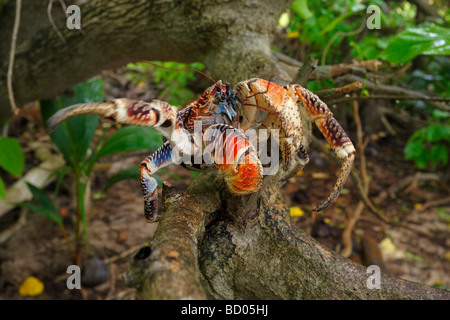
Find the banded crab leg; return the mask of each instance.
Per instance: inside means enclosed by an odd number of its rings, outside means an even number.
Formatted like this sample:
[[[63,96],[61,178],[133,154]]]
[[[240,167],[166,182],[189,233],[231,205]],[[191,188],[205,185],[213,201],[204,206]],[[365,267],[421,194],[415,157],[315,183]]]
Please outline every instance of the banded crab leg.
[[[154,127],[164,135],[169,140],[175,124],[177,115],[177,108],[163,101],[155,100],[149,102],[139,101],[128,99],[114,99],[106,102],[96,103],[84,103],[71,106],[60,110],[53,115],[47,122],[47,127],[49,132],[53,131],[56,126],[61,122],[70,117],[83,114],[93,114],[98,115],[122,124],[150,127]]]
[[[338,196],[349,176],[355,157],[355,149],[350,139],[335,118],[325,103],[320,100],[317,96],[308,90],[298,85],[294,85],[290,87],[294,87],[296,94],[303,105],[312,122],[315,123],[329,144],[336,155],[342,162],[337,181],[331,193],[328,198],[316,207],[313,211],[321,211],[327,208]]]
[[[173,163],[172,154],[173,147],[168,140],[160,147],[154,153],[143,160],[140,166],[140,179],[141,187],[144,199],[144,213],[146,222],[155,222],[159,220],[159,217],[157,211],[158,194],[157,189],[158,186],[156,180],[152,176],[157,170]]]
[[[254,147],[242,131],[229,125],[221,124],[217,124],[207,128],[204,134],[204,140],[211,143],[206,146],[204,153],[204,157],[205,161],[216,164],[220,172],[224,174],[225,183],[231,193],[239,195],[245,195],[255,192],[261,188],[263,176],[263,169]]]

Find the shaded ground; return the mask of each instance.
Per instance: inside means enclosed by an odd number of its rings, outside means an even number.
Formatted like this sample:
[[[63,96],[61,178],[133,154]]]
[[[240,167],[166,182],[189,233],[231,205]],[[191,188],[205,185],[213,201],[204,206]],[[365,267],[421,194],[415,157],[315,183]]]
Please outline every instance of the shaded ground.
[[[67,267],[71,263],[65,240],[57,225],[45,218],[34,213],[27,213],[27,223],[12,237],[0,246],[0,299],[135,299],[134,290],[123,286],[120,275],[127,270],[128,262],[136,251],[152,236],[157,224],[146,224],[142,213],[143,205],[139,183],[133,180],[127,180],[118,183],[108,190],[104,199],[94,200],[89,222],[90,253],[98,260],[93,260],[101,271],[109,271],[103,283],[92,287],[83,284],[82,290],[70,290],[66,289]],[[412,164],[403,160],[403,150],[395,138],[389,137],[378,141],[367,155],[368,169],[371,180],[369,195],[375,201],[382,191],[405,184],[377,205],[383,208],[383,212],[392,219],[407,223],[414,231],[385,224],[368,211],[364,210],[353,231],[354,250],[350,258],[365,265],[377,264],[386,272],[410,280],[430,285],[450,286],[450,220],[450,204],[434,206],[433,201],[449,197],[450,188],[439,181],[429,180],[406,183],[416,172]],[[311,215],[311,209],[328,195],[335,181],[338,165],[328,161],[318,152],[311,149],[311,160],[302,175],[291,179],[283,188],[286,202],[289,207],[299,207],[305,213],[300,217],[293,217],[300,227],[310,233],[318,240],[338,252],[342,249],[341,232],[346,223],[347,213],[355,209],[360,197],[350,179],[340,197],[331,207],[321,214]],[[107,179],[113,172],[140,163],[146,154],[114,157],[98,166],[92,184],[92,195],[99,194]],[[71,191],[70,179],[64,179],[57,207],[68,211],[64,219],[69,230],[73,224],[73,206],[70,199]],[[45,290],[39,297],[25,298],[19,295],[18,290],[23,280],[32,275],[44,282]],[[162,179],[181,187],[187,187],[194,177],[180,166],[171,165],[167,170],[182,178],[183,182],[168,175],[160,174]],[[28,140],[48,140],[39,125],[28,117],[20,123],[27,131]],[[19,214],[20,210],[16,209],[0,219],[0,231],[5,229]],[[27,163],[33,163],[33,154],[29,153]],[[51,192],[53,184],[47,188]],[[155,98],[148,95],[145,99]]]

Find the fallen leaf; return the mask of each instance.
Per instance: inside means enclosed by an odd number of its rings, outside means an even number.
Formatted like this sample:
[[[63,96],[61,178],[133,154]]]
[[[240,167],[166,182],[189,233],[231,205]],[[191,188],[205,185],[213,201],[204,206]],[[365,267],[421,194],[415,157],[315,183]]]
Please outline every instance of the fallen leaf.
[[[444,255],[444,258],[448,261],[450,262],[450,251],[446,251]]]
[[[24,280],[19,289],[19,294],[23,296],[35,296],[39,295],[43,292],[44,288],[43,284],[40,280],[35,277],[29,277]]]
[[[324,172],[315,172],[311,174],[314,179],[327,179],[329,176],[329,174]]]
[[[404,253],[396,248],[396,247],[392,241],[389,237],[385,237],[378,245],[378,246],[384,258],[402,258],[404,257]]]
[[[302,217],[304,215],[304,211],[301,208],[297,207],[291,207],[290,210],[290,216],[293,217]]]

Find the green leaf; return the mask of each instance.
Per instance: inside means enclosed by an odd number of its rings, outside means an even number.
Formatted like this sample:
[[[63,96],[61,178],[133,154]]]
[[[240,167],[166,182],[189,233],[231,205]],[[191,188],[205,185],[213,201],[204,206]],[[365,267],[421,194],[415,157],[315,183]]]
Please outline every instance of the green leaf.
[[[54,205],[52,201],[45,192],[41,189],[27,182],[27,185],[31,192],[33,196],[33,200],[37,204],[20,203],[16,203],[16,205],[23,207],[31,211],[35,212],[44,216],[55,222],[59,225],[62,225],[62,218],[60,214]]]
[[[295,0],[291,5],[291,10],[299,16],[304,19],[307,19],[313,16],[313,13],[309,10],[307,2],[307,0]]]
[[[118,182],[123,180],[134,179],[138,180],[139,178],[139,166],[134,166],[121,170],[109,178],[103,190],[103,192],[105,192],[113,185]]]
[[[0,166],[5,170],[10,173],[14,175],[20,176],[22,173],[24,168],[25,160],[21,147],[18,141],[15,139],[7,137],[2,137],[0,140]]]
[[[59,212],[54,210],[51,210],[47,208],[41,206],[25,203],[16,203],[15,205],[28,209],[28,210],[42,215],[53,221],[59,225],[61,226],[63,222],[62,223],[62,218]]]
[[[449,151],[446,146],[441,144],[434,145],[431,151],[431,159],[434,164],[441,162],[445,165],[446,165],[448,161],[448,157]]]
[[[55,206],[54,206],[53,202],[48,196],[45,191],[27,182],[27,185],[31,192],[33,196],[33,199],[41,206],[47,209],[57,211]]]
[[[5,198],[6,196],[6,191],[4,183],[2,179],[1,178],[0,176],[0,198]]]
[[[99,121],[99,116],[93,115],[79,115],[66,120],[56,128],[54,132],[50,134],[53,141],[63,155],[68,164],[73,168],[78,167],[86,157],[86,153],[91,144],[93,138]],[[79,84],[73,88],[73,95],[62,95],[54,99],[50,100],[41,101],[41,111],[44,123],[57,111],[61,109],[78,103],[97,102],[103,101],[102,78],[94,78],[90,80]]]
[[[110,137],[104,143],[97,152],[96,159],[108,155],[119,152],[143,150],[148,149],[158,149],[162,144],[161,135],[154,128],[129,126],[121,129],[116,132]]]
[[[349,11],[342,14],[329,23],[320,33],[320,35],[322,35],[334,29],[336,29],[337,24],[346,18],[356,13],[356,12]]]
[[[414,260],[419,262],[424,260],[423,259],[423,258],[410,252],[405,252],[405,256],[409,259]]]
[[[419,26],[405,29],[390,41],[385,51],[381,55],[382,58],[390,62],[397,63],[405,63],[411,60],[418,55],[450,55],[450,29],[437,26]]]
[[[450,140],[450,126],[448,125],[444,125],[432,124],[427,127],[427,141],[432,142],[436,142],[440,140]]]

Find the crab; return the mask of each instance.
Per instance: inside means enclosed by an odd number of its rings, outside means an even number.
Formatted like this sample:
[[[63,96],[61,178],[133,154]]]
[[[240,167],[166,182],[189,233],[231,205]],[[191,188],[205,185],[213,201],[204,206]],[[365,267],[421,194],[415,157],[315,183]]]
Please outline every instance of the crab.
[[[229,84],[224,84],[220,81],[209,87],[200,97],[180,110],[164,101],[156,100],[148,102],[125,99],[114,99],[106,102],[77,104],[60,110],[51,117],[47,123],[48,131],[52,131],[59,123],[70,117],[81,114],[96,114],[121,124],[154,127],[163,135],[165,143],[152,154],[143,160],[139,168],[141,185],[144,201],[144,215],[147,222],[159,221],[157,183],[153,175],[161,168],[175,163],[199,170],[215,168],[222,174],[229,191],[237,195],[248,195],[261,189],[264,176],[264,171],[254,142],[250,141],[248,134],[250,130],[267,129],[269,133],[276,129],[278,133],[279,161],[280,166],[277,173],[281,181],[285,181],[301,170],[309,161],[299,105],[304,108],[311,122],[315,123],[342,164],[334,186],[328,197],[312,211],[322,211],[332,204],[338,196],[350,173],[355,157],[355,149],[350,139],[336,120],[327,106],[314,94],[300,85],[280,86],[270,81],[257,78],[239,82],[232,90]],[[198,158],[202,151],[210,150],[208,156]]]

